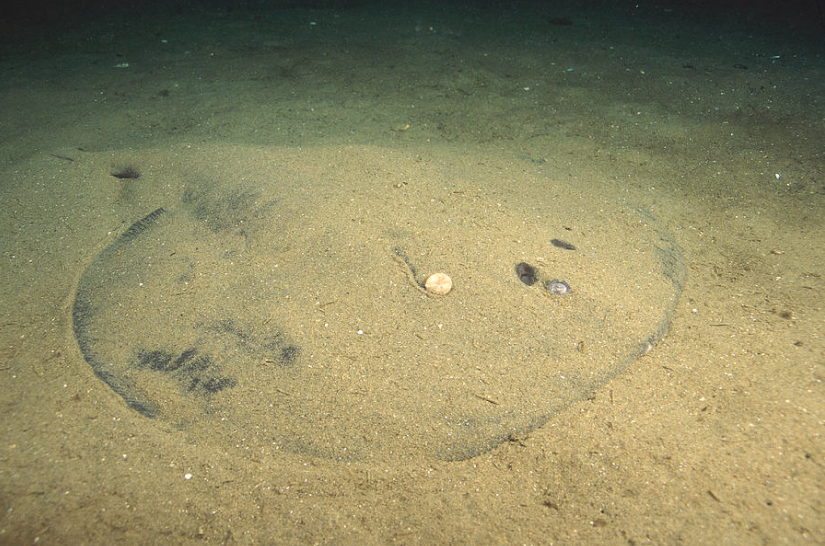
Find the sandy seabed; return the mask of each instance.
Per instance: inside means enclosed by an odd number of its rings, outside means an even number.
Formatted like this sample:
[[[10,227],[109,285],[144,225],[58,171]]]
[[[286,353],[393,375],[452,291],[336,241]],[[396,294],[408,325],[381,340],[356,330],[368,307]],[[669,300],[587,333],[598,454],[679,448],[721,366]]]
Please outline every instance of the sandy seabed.
[[[2,304],[0,308],[0,544],[822,544],[825,540],[825,503],[823,250],[825,218],[822,33],[777,27],[736,14],[717,15],[617,2],[565,9],[526,3],[510,10],[457,4],[383,7],[320,3],[274,9],[185,5],[112,13],[7,32],[0,60]],[[209,254],[222,274],[249,255],[313,256],[302,265],[306,291],[290,293],[274,275],[261,290],[228,291],[223,297],[260,310],[264,293],[290,298],[271,319],[293,335],[270,340],[285,361],[313,342],[320,358],[330,350],[347,366],[308,384],[303,418],[293,422],[262,407],[244,410],[244,426],[223,434],[217,394],[156,356],[144,362],[169,371],[152,395],[177,414],[168,419],[146,418],[105,382],[78,345],[75,300],[85,270],[134,223],[160,207],[190,212],[202,225],[203,245],[226,236],[227,251]],[[430,429],[386,417],[404,413],[446,375],[444,408],[472,400],[487,411],[531,412],[536,394],[462,390],[470,379],[485,381],[499,362],[519,373],[508,357],[532,343],[543,351],[565,331],[547,308],[612,296],[616,337],[644,341],[648,317],[669,305],[639,278],[610,290],[610,264],[637,265],[652,240],[625,218],[645,210],[672,236],[684,256],[685,280],[662,340],[582,395],[570,396],[543,426],[523,428],[470,457],[447,460],[425,448]],[[527,260],[551,280],[558,249],[535,250],[553,237],[574,240],[582,263],[565,271],[575,299],[555,300],[521,283],[512,267]],[[172,308],[149,291],[110,298],[127,303],[108,343],[124,348]],[[414,286],[446,263],[457,252],[450,303],[490,301],[473,312],[444,314]],[[256,354],[256,364],[244,378],[287,409],[301,382],[278,386],[264,381],[278,360]],[[268,315],[246,330],[224,323],[222,343],[243,349],[270,324]],[[409,429],[412,447],[364,457],[379,436]],[[399,259],[355,252],[416,239],[430,244]],[[569,353],[599,370],[615,363],[588,341]],[[330,408],[322,403],[332,390],[343,399],[380,400],[389,407]],[[310,336],[295,309],[315,307],[324,333]],[[329,456],[356,429],[362,457]],[[201,195],[190,188],[200,180],[230,181],[227,193]],[[382,397],[380,367],[393,365],[398,396]],[[536,236],[536,218],[552,204],[566,203],[548,222],[547,235]],[[374,286],[383,299],[366,306],[336,303],[347,293],[365,299]],[[520,224],[509,213],[513,195],[537,213]],[[404,329],[431,353],[388,343]],[[279,195],[272,165],[283,165],[293,185]],[[266,442],[265,424],[282,425],[281,436],[306,442]],[[490,357],[443,372],[466,355],[469,346]],[[477,264],[498,265],[507,277],[483,276]],[[261,216],[270,222],[272,241],[258,231]],[[191,234],[184,247],[197,257],[198,237]],[[297,365],[311,369],[310,351],[303,349]],[[221,400],[239,414],[243,397]],[[462,348],[445,359],[435,346]],[[565,354],[551,353],[550,364],[570,361]],[[601,255],[606,266],[584,267]],[[587,279],[602,289],[588,294]],[[442,225],[422,227],[429,216]]]

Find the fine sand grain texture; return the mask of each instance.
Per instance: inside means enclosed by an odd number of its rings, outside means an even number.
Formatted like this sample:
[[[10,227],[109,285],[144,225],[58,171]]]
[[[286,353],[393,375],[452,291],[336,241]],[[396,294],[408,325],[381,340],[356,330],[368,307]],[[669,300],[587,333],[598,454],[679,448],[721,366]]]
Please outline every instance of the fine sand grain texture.
[[[0,304],[0,544],[738,544],[822,544],[825,540],[824,276],[825,216],[822,29],[803,3],[731,9],[593,2],[566,6],[540,2],[396,4],[359,2],[143,3],[133,7],[13,13],[0,22]],[[442,296],[426,291],[428,276],[449,274],[453,288]],[[566,282],[566,294],[549,291],[552,281]]]
[[[162,205],[132,223],[98,253],[79,278],[72,308],[73,331],[81,353],[96,375],[138,413],[227,446],[242,444],[263,454],[280,449],[341,460],[388,459],[460,460],[478,456],[510,438],[536,429],[573,403],[585,399],[655,345],[666,332],[686,279],[684,255],[671,234],[647,211],[507,166],[465,165],[457,171],[447,155],[430,159],[368,146],[201,150],[216,167],[199,173],[200,155],[150,150],[142,154],[167,168],[142,179],[149,184],[173,181],[180,191],[155,203]],[[459,286],[437,293],[432,277],[417,273],[448,266]],[[538,264],[532,274],[548,279],[528,289],[512,265],[525,257]],[[577,252],[559,251],[549,237],[559,230],[578,240]],[[563,299],[548,286],[559,276],[577,288]],[[107,166],[110,154],[86,154],[82,161]],[[108,185],[111,174],[101,167],[97,184]],[[496,182],[516,176],[519,185],[507,187]]]

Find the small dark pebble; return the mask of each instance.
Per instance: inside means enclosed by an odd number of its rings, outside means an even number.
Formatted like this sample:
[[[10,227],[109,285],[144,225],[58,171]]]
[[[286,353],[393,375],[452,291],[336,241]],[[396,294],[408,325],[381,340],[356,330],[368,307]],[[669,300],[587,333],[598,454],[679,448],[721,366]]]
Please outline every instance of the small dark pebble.
[[[123,168],[118,169],[111,173],[111,175],[119,179],[138,179],[140,176],[140,172],[132,166],[128,166]]]
[[[736,69],[747,70],[748,67],[746,65],[738,63],[737,63],[732,66]]]
[[[537,278],[536,271],[534,267],[524,262],[520,262],[516,267],[516,272],[520,281],[529,286],[532,286],[536,282]]]
[[[553,239],[550,241],[553,246],[567,250],[576,250],[576,246],[571,243],[558,239]]]

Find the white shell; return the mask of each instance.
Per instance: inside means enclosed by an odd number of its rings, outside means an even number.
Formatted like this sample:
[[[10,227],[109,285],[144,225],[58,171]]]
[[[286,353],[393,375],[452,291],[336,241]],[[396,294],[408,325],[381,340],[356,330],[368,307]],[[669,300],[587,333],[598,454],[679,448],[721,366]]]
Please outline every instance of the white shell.
[[[452,280],[446,273],[435,273],[426,278],[425,287],[428,292],[439,295],[444,295],[451,291],[452,285]]]

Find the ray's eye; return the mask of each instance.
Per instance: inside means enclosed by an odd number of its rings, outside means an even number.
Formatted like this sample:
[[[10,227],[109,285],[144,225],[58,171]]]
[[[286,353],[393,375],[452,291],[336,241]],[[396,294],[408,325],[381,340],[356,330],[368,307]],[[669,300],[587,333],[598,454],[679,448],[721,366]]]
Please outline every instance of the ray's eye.
[[[537,278],[536,271],[534,267],[524,262],[520,262],[516,267],[516,272],[520,281],[529,286],[532,286],[536,282]]]

